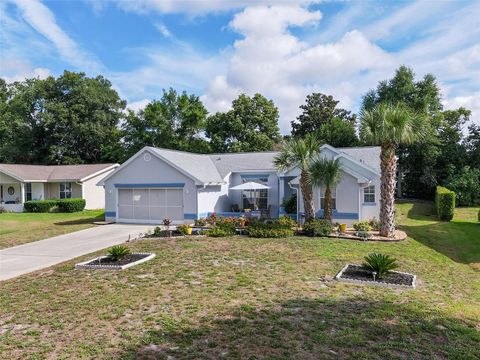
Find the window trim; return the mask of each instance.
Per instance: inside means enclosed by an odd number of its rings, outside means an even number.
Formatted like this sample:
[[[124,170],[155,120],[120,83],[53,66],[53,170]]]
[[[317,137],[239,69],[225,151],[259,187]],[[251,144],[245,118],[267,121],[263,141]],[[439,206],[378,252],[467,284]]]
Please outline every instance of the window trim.
[[[332,195],[332,210],[337,210],[337,205],[336,201],[337,197],[336,198],[337,190],[337,186],[335,186],[331,189]],[[323,210],[324,210],[324,201],[325,197],[324,196],[325,188],[326,187],[322,186],[320,188],[320,209]]]
[[[363,188],[363,203],[366,204],[375,204],[376,202],[376,186],[374,185],[369,185]],[[371,199],[367,200],[366,197],[367,196],[372,197],[373,195],[373,202]],[[373,188],[373,191],[370,191],[371,188]]]
[[[72,193],[73,191],[72,186],[72,182],[60,182],[59,185],[59,198],[62,199],[68,199],[72,198]],[[64,190],[62,192],[61,187],[62,185],[64,186]],[[67,187],[69,188],[69,190],[68,192],[66,191]],[[64,194],[64,197],[62,197],[62,193]],[[66,195],[69,194],[69,196]],[[68,183],[68,186],[67,185]]]

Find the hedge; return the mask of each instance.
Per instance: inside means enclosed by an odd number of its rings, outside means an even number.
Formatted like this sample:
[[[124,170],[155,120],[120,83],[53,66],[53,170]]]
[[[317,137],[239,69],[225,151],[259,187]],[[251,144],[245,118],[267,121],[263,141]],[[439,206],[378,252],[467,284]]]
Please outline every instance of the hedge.
[[[313,219],[311,220],[306,222],[303,227],[303,231],[305,235],[313,237],[324,236],[328,236],[333,230],[333,226],[331,222],[325,219]]]
[[[438,218],[443,221],[448,221],[452,220],[454,214],[455,204],[455,199],[456,193],[444,187],[437,186],[436,190],[435,199],[435,205],[437,213]]]
[[[58,212],[70,213],[74,212],[83,211],[85,207],[86,203],[84,199],[78,198],[74,198],[70,199],[46,200],[36,200],[28,201],[24,203],[24,207],[27,212],[42,213],[50,212],[58,209]]]

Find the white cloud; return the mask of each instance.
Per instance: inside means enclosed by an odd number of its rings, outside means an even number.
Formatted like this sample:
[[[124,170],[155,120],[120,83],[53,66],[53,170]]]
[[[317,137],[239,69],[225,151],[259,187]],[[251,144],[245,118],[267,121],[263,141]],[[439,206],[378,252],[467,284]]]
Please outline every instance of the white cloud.
[[[63,31],[57,23],[54,15],[49,8],[37,0],[12,0],[21,11],[24,20],[39,33],[52,42],[62,57],[69,63],[76,67],[85,71],[95,71],[99,69],[99,64],[86,52],[82,50],[78,44]]]
[[[310,44],[302,41],[289,30],[293,26],[316,26],[322,17],[319,11],[312,11],[300,6],[254,6],[236,14],[229,26],[237,32],[243,35],[244,39],[235,42],[227,73],[217,77],[209,84],[203,98],[210,111],[223,110],[240,91],[249,94],[258,92],[273,100],[279,108],[281,116],[280,123],[281,131],[288,132],[291,122],[299,113],[299,107],[304,101],[306,95],[314,91],[327,92],[342,100],[342,105],[353,106],[361,91],[365,92],[368,88],[361,84],[361,80],[372,77],[379,81],[379,75],[395,67],[395,62],[388,53],[369,41],[358,31],[347,33],[338,42],[327,44]]]
[[[165,24],[159,22],[155,22],[154,25],[157,30],[166,38],[171,38],[172,36],[172,34],[166,26]]]
[[[145,106],[149,104],[152,101],[148,99],[143,99],[141,100],[135,101],[127,104],[127,108],[131,110],[135,111],[135,112],[145,108]]]
[[[50,69],[40,67],[34,68],[29,62],[22,60],[18,59],[12,60],[4,59],[0,59],[0,63],[1,75],[4,80],[8,83],[25,80],[27,78],[35,78],[44,79],[51,75]]]
[[[145,14],[153,11],[164,14],[179,13],[184,13],[195,16],[240,9],[250,6],[265,4],[280,4],[284,5],[295,4],[307,4],[317,2],[319,0],[111,0],[124,10],[141,14]]]

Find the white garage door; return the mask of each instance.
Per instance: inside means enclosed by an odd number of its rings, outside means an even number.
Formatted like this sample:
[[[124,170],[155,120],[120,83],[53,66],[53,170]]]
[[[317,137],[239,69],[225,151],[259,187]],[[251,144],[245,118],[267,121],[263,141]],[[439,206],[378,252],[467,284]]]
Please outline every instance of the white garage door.
[[[135,222],[144,222],[161,223],[163,219],[167,218],[173,220],[183,220],[184,216],[183,207],[183,189],[118,189],[118,221]]]

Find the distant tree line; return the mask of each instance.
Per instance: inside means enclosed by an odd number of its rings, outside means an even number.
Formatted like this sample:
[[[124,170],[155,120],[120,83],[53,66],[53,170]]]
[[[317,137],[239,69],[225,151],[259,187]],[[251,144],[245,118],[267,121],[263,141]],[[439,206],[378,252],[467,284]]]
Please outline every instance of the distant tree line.
[[[164,90],[160,97],[138,111],[129,110],[126,103],[112,87],[110,81],[101,76],[90,78],[81,73],[65,71],[62,75],[41,80],[33,78],[20,82],[7,83],[0,78],[0,162],[39,164],[75,164],[105,162],[122,162],[146,145],[201,153],[255,151],[265,151],[277,149],[284,138],[305,136],[313,132],[321,142],[337,147],[362,146],[358,136],[356,115],[338,106],[339,102],[329,95],[318,93],[308,95],[304,104],[300,105],[301,113],[291,124],[292,134],[281,136],[278,125],[279,113],[274,103],[260,94],[249,96],[242,94],[233,100],[231,110],[209,114],[199,97],[172,89]],[[470,116],[469,109],[444,110],[437,81],[432,74],[416,81],[413,71],[402,65],[391,79],[380,83],[363,97],[362,112],[373,108],[380,103],[403,104],[415,112],[427,116],[429,127],[428,138],[420,144],[402,145],[397,150],[399,157],[399,190],[402,195],[419,198],[432,198],[436,184],[443,185],[457,192],[460,205],[480,204],[480,126],[471,124],[465,136],[463,129]]]

